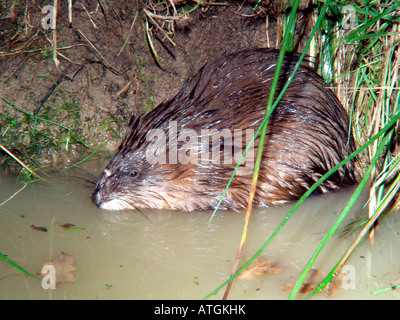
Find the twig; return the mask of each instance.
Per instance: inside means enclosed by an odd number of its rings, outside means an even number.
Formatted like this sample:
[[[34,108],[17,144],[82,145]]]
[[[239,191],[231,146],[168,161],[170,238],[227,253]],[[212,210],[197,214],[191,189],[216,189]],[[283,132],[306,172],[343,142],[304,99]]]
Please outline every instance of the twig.
[[[88,11],[85,6],[81,3],[81,5],[85,11],[88,16],[90,21],[95,29],[98,29],[97,25],[95,23],[92,19],[89,12]]]
[[[53,7],[54,5],[53,18],[54,23],[53,26],[54,26],[53,33],[53,60],[55,64],[57,69],[60,63],[57,57],[57,8],[58,0],[54,0]]]
[[[163,33],[170,43],[174,46],[176,46],[176,45],[172,39],[170,38],[165,30],[159,26],[157,22],[152,18],[152,14],[146,9],[143,9],[143,10],[148,17],[155,26]]]
[[[127,37],[122,47],[118,53],[117,56],[119,56],[122,51],[125,47],[131,35],[132,30],[136,20],[137,16],[137,11],[136,13],[132,23]]]
[[[159,65],[160,69],[162,67],[158,64],[161,63],[162,63],[162,61],[158,55],[153,44],[152,37],[151,39],[151,34],[149,28],[148,22],[147,18],[145,22],[146,34],[147,38],[151,51],[151,52],[154,56],[156,60],[155,60],[158,65]]]
[[[69,24],[69,28],[73,27],[72,26],[72,0],[68,0],[68,14]]]
[[[120,72],[114,69],[111,65],[97,49],[87,37],[78,29],[75,30],[86,40],[86,41],[99,57],[104,64],[105,64],[108,69],[117,75],[121,76],[124,75]]]
[[[1,144],[0,143],[0,148],[8,154],[13,158],[24,168],[28,171],[35,176],[36,176],[40,179],[44,179],[43,178],[33,171],[17,157],[14,154]]]
[[[18,194],[22,191],[24,190],[27,185],[27,183],[26,182],[22,182],[24,183],[24,186],[20,189],[17,191],[7,199],[0,204],[0,208],[2,206]]]
[[[80,66],[80,67],[74,74],[71,78],[66,75],[66,72],[63,72],[60,76],[56,83],[52,85],[43,99],[41,100],[36,108],[33,113],[36,116],[39,112],[44,103],[47,101],[50,96],[59,85],[60,83],[66,79],[72,82],[77,74],[82,70],[83,66]]]

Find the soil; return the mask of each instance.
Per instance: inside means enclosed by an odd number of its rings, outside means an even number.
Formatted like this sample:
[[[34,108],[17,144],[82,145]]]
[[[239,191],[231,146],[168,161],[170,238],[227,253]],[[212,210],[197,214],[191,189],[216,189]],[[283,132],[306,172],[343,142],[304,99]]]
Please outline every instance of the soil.
[[[68,20],[67,2],[58,2],[57,25],[58,69],[53,59],[52,50],[53,29],[44,30],[41,24],[44,15],[36,1],[23,2],[15,6],[13,1],[7,1],[2,4],[3,11],[0,58],[0,95],[7,100],[0,100],[0,125],[1,143],[27,161],[48,169],[58,169],[73,164],[87,156],[100,146],[103,151],[115,152],[124,134],[130,117],[155,107],[178,92],[184,81],[209,60],[219,58],[223,53],[251,47],[275,47],[277,30],[274,8],[265,6],[254,11],[254,3],[233,2],[216,5],[200,6],[188,14],[178,16],[174,21],[157,18],[150,19],[146,12],[157,14],[155,7],[147,7],[138,1],[129,2],[77,1],[73,4],[71,26]],[[185,5],[195,2],[174,0],[176,13],[182,13]],[[160,61],[156,58],[149,45],[148,33]],[[33,114],[38,107],[38,120],[20,110]],[[40,119],[48,119],[65,127],[53,125]],[[150,31],[146,31],[146,20]]]

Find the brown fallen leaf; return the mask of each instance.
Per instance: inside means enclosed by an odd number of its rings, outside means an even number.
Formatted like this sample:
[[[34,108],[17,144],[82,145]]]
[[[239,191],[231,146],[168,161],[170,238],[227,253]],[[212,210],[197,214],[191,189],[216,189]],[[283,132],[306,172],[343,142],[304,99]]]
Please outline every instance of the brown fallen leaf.
[[[44,264],[44,266],[49,265],[50,265],[54,266],[56,274],[56,283],[69,282],[69,283],[77,281],[75,277],[71,272],[76,270],[77,268],[73,265],[74,261],[74,257],[61,251],[60,255],[51,261]],[[41,275],[45,275],[47,274],[43,274]]]
[[[287,283],[283,286],[281,286],[281,290],[280,294],[283,295],[285,295],[290,294],[294,286],[294,284],[292,283]]]
[[[346,276],[342,274],[335,276],[335,280],[331,281],[329,285],[328,286],[328,295],[331,296],[335,296],[337,292],[342,286],[343,281],[346,277]]]
[[[304,281],[302,286],[299,291],[300,293],[305,294],[312,292],[324,278],[326,276],[326,272],[318,270],[319,269],[310,269]]]
[[[75,227],[75,224],[70,223],[66,223],[62,225],[59,226],[65,229],[71,228]]]
[[[32,224],[31,227],[33,230],[44,232],[46,232],[49,230],[45,227],[39,227]]]
[[[311,269],[304,280],[302,285],[299,290],[299,293],[306,294],[310,293],[316,289],[319,283],[323,281],[327,274],[326,272],[319,270],[315,269]],[[343,275],[338,275],[331,281],[326,290],[329,296],[334,296],[337,292],[342,286],[342,280],[346,277]],[[292,290],[295,284],[291,283],[287,283],[286,285],[281,287],[281,294],[289,294]]]
[[[244,270],[239,274],[238,278],[242,280],[254,279],[255,278],[262,275],[272,273],[282,273],[283,271],[282,269],[265,257],[260,256],[262,257],[259,257],[255,260]]]

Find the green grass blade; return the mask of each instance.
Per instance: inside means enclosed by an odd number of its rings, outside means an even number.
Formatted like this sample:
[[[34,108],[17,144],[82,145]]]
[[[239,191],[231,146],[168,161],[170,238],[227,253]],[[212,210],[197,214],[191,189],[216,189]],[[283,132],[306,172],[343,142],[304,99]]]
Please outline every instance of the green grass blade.
[[[31,277],[36,279],[41,280],[41,278],[27,271],[23,268],[14,262],[6,256],[0,252],[0,258],[23,273]]]
[[[1,96],[0,96],[2,99],[4,101],[12,107],[17,111],[22,113],[30,117],[34,117],[35,121],[35,126],[36,124],[36,120],[38,120],[49,123],[56,126],[60,127],[69,131],[71,127],[67,127],[63,125],[48,119],[35,115],[17,107],[12,103],[9,102],[5,97]],[[70,137],[72,138],[79,143],[85,146],[89,146],[87,145],[89,144],[73,136]]]
[[[83,159],[76,163],[64,169],[57,173],[57,175],[61,174],[61,173],[65,172],[65,171],[77,166],[87,160],[91,157],[101,148],[106,144],[106,141],[104,141],[101,145],[96,148],[92,153]]]
[[[390,7],[384,11],[380,14],[377,15],[358,28],[356,29],[345,38],[346,42],[353,42],[360,35],[361,35],[365,34],[368,28],[369,28],[382,18],[388,15],[393,12],[396,8],[400,6],[400,2],[399,0],[396,4]],[[366,13],[366,17],[368,16]]]

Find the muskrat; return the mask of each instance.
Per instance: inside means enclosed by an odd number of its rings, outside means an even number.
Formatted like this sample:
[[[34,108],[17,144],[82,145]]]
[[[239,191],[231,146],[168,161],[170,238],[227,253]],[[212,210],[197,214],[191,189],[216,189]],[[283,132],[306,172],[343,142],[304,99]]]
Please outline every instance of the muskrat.
[[[225,55],[215,61],[204,65],[192,78],[188,79],[175,97],[162,103],[144,116],[132,117],[125,136],[117,152],[100,176],[91,199],[100,208],[115,210],[130,208],[148,208],[180,210],[185,211],[215,209],[239,159],[235,153],[233,162],[230,150],[240,145],[240,156],[249,141],[248,132],[255,133],[263,120],[279,51],[274,49],[248,49]],[[299,199],[317,180],[355,150],[354,140],[349,130],[348,116],[335,94],[325,86],[322,78],[306,63],[302,63],[290,85],[269,120],[262,160],[253,206],[272,206]],[[247,206],[249,191],[252,179],[255,152],[249,152],[234,178],[219,209],[239,210]],[[350,161],[316,189],[314,195],[353,185],[356,181],[354,161]],[[286,54],[282,67],[277,90],[278,94],[293,70],[298,58],[296,54]],[[254,142],[254,151],[258,148],[259,137]]]

